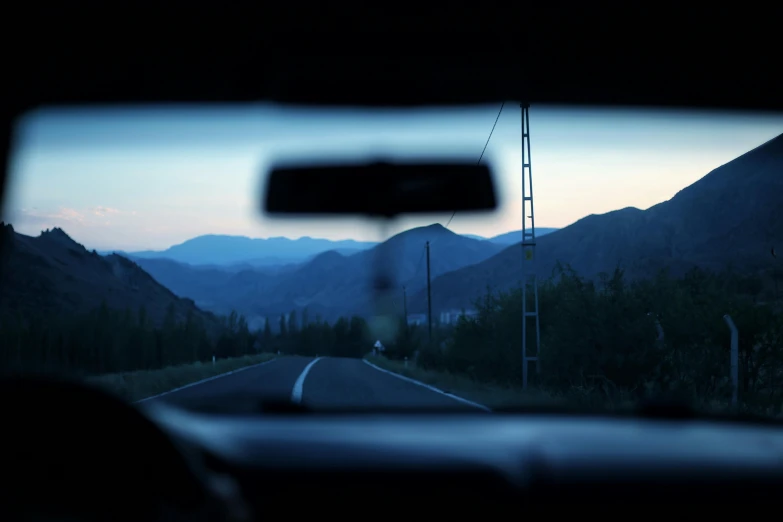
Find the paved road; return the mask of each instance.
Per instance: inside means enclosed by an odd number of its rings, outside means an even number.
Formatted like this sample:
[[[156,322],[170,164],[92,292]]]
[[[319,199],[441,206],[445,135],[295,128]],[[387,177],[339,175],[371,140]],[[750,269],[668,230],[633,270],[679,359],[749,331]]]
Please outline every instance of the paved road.
[[[375,368],[358,359],[326,357],[316,358],[290,356],[278,358],[266,363],[221,376],[153,398],[147,401],[160,401],[188,406],[208,407],[212,405],[220,409],[229,404],[236,408],[238,403],[273,398],[291,400],[316,409],[333,408],[445,408],[469,409],[475,411],[475,407],[438,392]]]

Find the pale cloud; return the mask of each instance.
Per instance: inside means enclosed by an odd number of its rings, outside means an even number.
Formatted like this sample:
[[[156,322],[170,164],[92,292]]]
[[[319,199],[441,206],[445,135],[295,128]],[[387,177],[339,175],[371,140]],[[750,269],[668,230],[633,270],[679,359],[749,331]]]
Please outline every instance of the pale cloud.
[[[123,211],[115,208],[103,206],[98,206],[91,209],[91,211],[94,215],[103,217],[109,215],[136,215],[136,211]]]
[[[92,213],[97,216],[104,216],[108,214],[114,214],[120,212],[116,209],[115,209],[108,207],[99,206],[92,209]]]
[[[62,207],[55,211],[51,212],[42,211],[35,209],[30,210],[26,209],[21,209],[22,217],[32,220],[40,220],[42,221],[74,223],[85,224],[85,214],[75,209],[66,207]]]
[[[10,221],[18,231],[27,234],[36,235],[43,230],[58,227],[68,230],[77,229],[91,226],[84,213],[72,208],[62,207],[56,210],[44,211],[37,209],[22,208]]]
[[[44,229],[58,227],[68,230],[80,230],[84,228],[92,229],[116,226],[112,218],[124,218],[128,216],[136,216],[136,211],[123,211],[112,207],[99,206],[83,209],[77,209],[69,207],[60,207],[56,209],[21,208],[10,221],[21,228],[25,233],[36,234]]]

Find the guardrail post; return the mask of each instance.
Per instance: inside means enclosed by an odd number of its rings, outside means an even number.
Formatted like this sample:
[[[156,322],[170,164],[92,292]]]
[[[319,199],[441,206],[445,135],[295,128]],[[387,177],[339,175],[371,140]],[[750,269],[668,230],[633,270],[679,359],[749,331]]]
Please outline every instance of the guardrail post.
[[[731,332],[731,348],[730,352],[731,374],[730,372],[732,388],[732,406],[736,406],[738,398],[738,330],[731,317],[727,314],[723,316],[723,317]]]

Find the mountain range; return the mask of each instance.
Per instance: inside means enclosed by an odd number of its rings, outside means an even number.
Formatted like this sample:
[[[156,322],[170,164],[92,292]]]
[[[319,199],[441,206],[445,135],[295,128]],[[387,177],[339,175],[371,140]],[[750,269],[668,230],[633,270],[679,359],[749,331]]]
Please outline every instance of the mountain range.
[[[211,234],[196,237],[161,251],[152,250],[131,252],[116,250],[98,252],[104,255],[117,254],[133,259],[166,259],[197,267],[222,269],[237,272],[243,270],[267,267],[276,267],[305,262],[324,252],[335,251],[345,256],[370,249],[379,243],[350,240],[334,240],[306,237],[292,239],[284,237],[262,238],[251,238],[244,236],[218,235]],[[490,238],[467,234],[463,237],[508,246],[521,238],[521,230],[501,234]],[[555,228],[537,228],[537,235],[542,236],[558,229]]]
[[[89,312],[104,303],[110,308],[135,312],[144,307],[149,318],[156,323],[161,324],[169,307],[173,306],[177,318],[184,319],[189,313],[200,316],[207,328],[218,326],[217,317],[198,308],[193,300],[179,297],[130,260],[120,255],[102,256],[77,243],[59,228],[44,231],[37,238],[16,233],[10,224],[1,223],[0,228],[3,260],[0,275],[0,318],[11,316],[31,317],[49,313],[59,316],[65,314]]]
[[[145,306],[156,319],[173,303],[179,314],[198,313],[213,321],[212,312],[223,314],[235,309],[246,316],[251,327],[261,327],[264,319],[297,310],[330,320],[348,314],[366,315],[372,311],[373,267],[380,261],[395,268],[400,298],[397,304],[402,312],[402,286],[407,290],[409,314],[427,310],[425,243],[430,242],[429,262],[433,312],[468,307],[489,288],[500,290],[518,286],[522,276],[521,231],[511,232],[490,238],[460,236],[438,224],[400,232],[382,244],[347,240],[339,242],[309,238],[294,240],[283,238],[257,239],[227,236],[201,236],[161,252],[97,255],[75,242],[61,229],[48,230],[37,237],[20,235],[7,224],[3,229],[3,267],[0,313],[23,313],[33,309],[82,310],[104,301],[115,308]],[[729,266],[764,275],[783,268],[774,252],[783,242],[783,134],[711,172],[666,201],[645,210],[630,207],[598,215],[589,215],[562,229],[537,229],[536,270],[541,277],[550,276],[557,263],[568,264],[584,277],[595,278],[620,266],[630,278],[647,277],[666,267],[675,277],[696,266],[717,269]]]
[[[670,199],[645,210],[630,207],[599,215],[591,215],[538,239],[536,247],[536,272],[545,278],[551,274],[557,262],[567,263],[581,275],[592,278],[621,266],[631,278],[649,276],[666,267],[673,276],[681,276],[690,268],[697,266],[715,270],[731,266],[739,270],[765,274],[783,268],[774,250],[783,244],[783,134],[742,155],[717,168]],[[487,260],[434,278],[432,282],[433,310],[467,307],[488,288],[503,290],[519,285],[523,275],[521,246],[514,245]],[[420,292],[410,300],[409,309],[413,312],[423,312],[427,306],[426,292]]]
[[[203,235],[191,239],[162,251],[112,252],[139,259],[163,258],[183,263],[197,265],[232,265],[271,266],[303,261],[327,250],[337,250],[345,254],[351,254],[374,246],[377,243],[346,240],[335,241],[306,237],[291,239],[283,237],[261,238],[251,238],[243,236],[215,235]]]
[[[465,237],[454,233],[437,224],[409,230],[392,237],[384,243],[383,248],[378,245],[351,255],[345,255],[333,250],[322,253],[305,263],[274,268],[252,268],[236,271],[227,271],[219,268],[184,265],[173,260],[133,258],[135,262],[164,285],[179,295],[191,297],[200,307],[222,313],[235,309],[245,314],[250,324],[256,324],[264,318],[307,308],[310,313],[320,315],[326,319],[335,319],[341,315],[364,313],[371,306],[373,268],[379,255],[392,256],[388,261],[396,270],[396,280],[412,293],[426,287],[426,268],[425,245],[428,240],[431,244],[430,273],[432,277],[485,260],[504,249],[504,245]]]

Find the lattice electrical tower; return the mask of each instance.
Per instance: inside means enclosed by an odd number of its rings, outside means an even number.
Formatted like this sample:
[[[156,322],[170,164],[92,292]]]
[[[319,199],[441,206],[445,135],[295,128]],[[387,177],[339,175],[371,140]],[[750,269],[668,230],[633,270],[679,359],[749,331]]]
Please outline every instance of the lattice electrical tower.
[[[522,268],[522,354],[523,390],[528,388],[528,377],[529,365],[531,361],[535,362],[536,373],[540,372],[539,360],[540,350],[540,332],[535,247],[536,241],[530,149],[529,104],[523,102],[520,106],[522,110],[522,213],[522,249],[523,253]],[[533,321],[535,332],[535,355],[530,355],[528,339],[528,327]],[[532,307],[528,307],[528,299],[529,285],[532,289]]]

